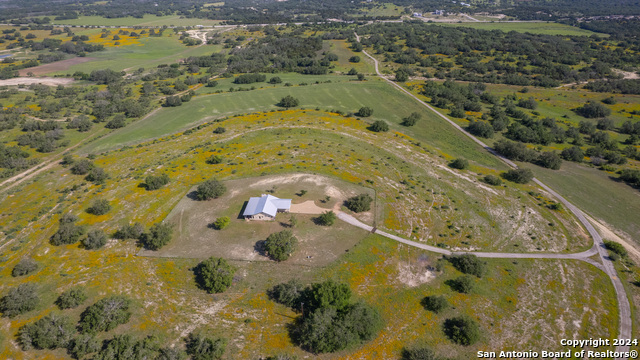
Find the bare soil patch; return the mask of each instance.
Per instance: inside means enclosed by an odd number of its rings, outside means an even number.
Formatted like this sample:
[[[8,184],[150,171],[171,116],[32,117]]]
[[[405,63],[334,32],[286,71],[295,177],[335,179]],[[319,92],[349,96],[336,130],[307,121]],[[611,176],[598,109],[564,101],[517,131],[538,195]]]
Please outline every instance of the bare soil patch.
[[[76,57],[74,58],[68,59],[50,63],[34,67],[19,70],[20,76],[25,76],[29,73],[32,73],[36,75],[42,75],[54,72],[60,71],[67,70],[70,66],[83,63],[94,60],[96,58],[88,57]]]
[[[0,80],[0,86],[13,86],[22,85],[41,84],[49,86],[67,85],[73,83],[75,80],[72,78],[65,78],[43,77],[19,77],[15,78]]]

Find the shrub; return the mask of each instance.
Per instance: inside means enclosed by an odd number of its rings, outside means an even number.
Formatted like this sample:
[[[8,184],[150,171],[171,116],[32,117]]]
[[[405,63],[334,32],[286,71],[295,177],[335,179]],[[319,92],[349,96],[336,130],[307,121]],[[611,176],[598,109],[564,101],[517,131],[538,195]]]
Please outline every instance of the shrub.
[[[230,223],[230,218],[227,216],[223,216],[225,217],[221,217],[217,218],[213,224],[213,227],[218,230],[221,230],[227,227]]]
[[[596,127],[601,130],[613,130],[615,126],[614,121],[610,119],[606,118],[602,118],[597,121]]]
[[[213,130],[213,133],[217,134],[221,134],[226,132],[226,128],[222,127],[217,127],[217,128]]]
[[[284,230],[279,232],[271,234],[268,236],[265,242],[265,249],[269,257],[274,260],[279,262],[288,259],[290,256],[296,249],[298,242],[297,238],[293,234],[290,230]]]
[[[105,171],[103,168],[95,167],[91,169],[85,179],[96,184],[103,184],[109,177],[109,176]]]
[[[169,107],[174,107],[181,106],[182,104],[182,100],[180,96],[170,96],[166,97],[165,101],[162,106]]]
[[[253,73],[249,73],[251,74],[246,74],[240,75],[234,79],[233,83],[238,84],[249,84],[257,82],[264,82],[266,79],[266,75]]]
[[[374,110],[369,107],[361,107],[356,114],[357,116],[364,117],[368,117],[372,115]]]
[[[326,211],[319,215],[316,219],[316,223],[323,226],[330,226],[334,224],[337,218],[337,215],[332,211]]]
[[[299,105],[299,100],[289,95],[288,95],[284,97],[283,97],[277,105],[278,106],[288,108],[295,107]]]
[[[382,327],[383,323],[378,311],[363,303],[357,303],[346,307],[342,312],[334,307],[324,307],[318,309],[303,319],[299,329],[299,340],[302,347],[314,353],[325,353],[338,351],[356,346],[375,337]]]
[[[212,339],[198,334],[190,333],[186,340],[186,352],[190,355],[192,360],[214,360],[221,359],[226,349],[227,340],[223,338]]]
[[[572,147],[563,149],[561,153],[562,158],[569,161],[577,162],[581,162],[584,158],[584,154],[583,150],[579,147],[578,146],[574,146]]]
[[[124,127],[126,124],[126,117],[122,114],[118,114],[113,117],[113,119],[108,122],[105,126],[105,128],[112,129],[116,129]]]
[[[532,171],[529,169],[517,168],[519,169],[512,169],[501,175],[505,178],[510,181],[521,184],[525,184],[532,180],[534,176]]]
[[[388,125],[385,121],[381,120],[377,120],[370,126],[370,130],[376,132],[386,132],[389,130],[389,126]]]
[[[604,244],[607,249],[611,252],[623,258],[627,256],[628,254],[627,250],[625,249],[623,245],[617,242],[604,240]]]
[[[457,279],[450,280],[450,285],[456,292],[467,294],[473,292],[475,285],[473,278],[469,275],[463,275],[456,278]]]
[[[498,177],[494,175],[486,175],[483,179],[484,182],[491,185],[496,186],[498,186],[502,184],[502,180]]]
[[[0,311],[3,317],[13,317],[35,309],[39,300],[36,285],[32,283],[24,283],[15,288],[11,289],[4,297],[0,298]]]
[[[437,296],[428,296],[423,299],[421,303],[426,310],[431,311],[435,313],[439,313],[449,307],[449,303],[444,296]]]
[[[200,287],[209,293],[223,293],[231,285],[236,269],[228,263],[225,259],[213,257],[210,258],[199,263],[194,270],[196,281]]]
[[[362,59],[358,56],[353,56],[349,58],[348,61],[352,63],[359,63],[361,60]]]
[[[126,335],[116,335],[112,338],[104,341],[102,346],[92,360],[118,360],[141,359],[150,359],[155,358],[156,352],[158,348],[158,341],[154,336],[149,336],[140,340],[134,340],[130,335],[124,334]]]
[[[281,283],[276,285],[272,288],[267,291],[267,294],[271,300],[289,307],[295,310],[300,309],[300,304],[304,294],[305,287],[298,279],[293,279],[285,283]]]
[[[82,334],[75,338],[71,340],[67,348],[68,353],[75,359],[82,359],[87,355],[96,352],[100,349],[100,343],[94,336],[87,334]]]
[[[576,112],[580,115],[586,118],[601,118],[610,115],[611,110],[605,106],[599,103],[591,101],[589,101],[581,107],[576,108]]]
[[[219,155],[211,155],[206,161],[207,164],[219,164],[223,162],[224,158],[223,156]]]
[[[166,348],[160,348],[158,357],[154,359],[157,360],[186,360],[186,359],[188,355],[182,350],[175,348],[164,347]]]
[[[171,241],[173,232],[173,225],[171,224],[159,222],[152,225],[148,232],[144,233],[140,236],[140,241],[144,248],[155,251],[160,249]]]
[[[459,107],[453,107],[455,108],[451,109],[450,116],[456,118],[463,118],[467,115],[466,114],[463,108]]]
[[[93,250],[98,249],[103,247],[107,242],[107,235],[102,230],[98,229],[90,230],[87,237],[83,241],[84,249]]]
[[[357,213],[367,211],[369,211],[371,203],[374,200],[367,194],[361,194],[350,198],[345,201],[345,206],[352,211]]]
[[[471,134],[482,137],[487,138],[492,138],[494,134],[494,129],[492,125],[488,123],[481,121],[473,121],[468,125],[467,129]]]
[[[616,100],[614,97],[610,96],[611,97],[604,98],[601,102],[608,105],[612,105],[616,104],[617,101]]]
[[[89,208],[87,208],[87,213],[95,215],[102,215],[106,214],[111,210],[111,206],[107,200],[101,199],[97,199],[99,200],[95,200]]]
[[[207,87],[216,87],[218,84],[218,82],[214,80],[208,80],[206,86]]]
[[[349,303],[351,296],[351,289],[345,284],[336,282],[332,280],[327,280],[323,282],[312,284],[311,288],[306,291],[305,297],[308,303],[308,308],[311,312],[316,309],[330,307],[341,309],[345,308]]]
[[[485,262],[476,256],[471,254],[465,254],[459,255],[448,256],[444,258],[448,261],[459,271],[466,274],[474,275],[478,277],[482,277],[486,271],[486,262]]]
[[[52,236],[50,240],[51,244],[56,245],[71,244],[75,243],[80,240],[80,237],[84,234],[86,230],[84,226],[78,226],[74,224],[78,219],[77,217],[71,214],[67,213],[59,220],[59,228],[56,233]]]
[[[214,178],[215,179],[210,179],[204,182],[197,187],[196,194],[197,199],[202,201],[204,200],[208,200],[222,196],[226,191],[226,187],[221,182]]]
[[[131,224],[127,224],[123,226],[115,232],[114,237],[121,240],[132,239],[139,239],[144,232],[144,228],[141,223],[136,223],[132,225]]]
[[[13,277],[17,277],[27,275],[31,273],[36,271],[39,267],[38,262],[31,258],[23,258],[16,264],[11,273]]]
[[[458,158],[450,162],[449,166],[456,169],[463,170],[468,168],[469,166],[469,164],[468,160],[462,158]]]
[[[63,292],[57,299],[54,303],[62,310],[66,309],[75,308],[82,304],[87,298],[87,296],[83,288],[79,287],[76,287]]]
[[[130,308],[130,300],[124,296],[114,295],[102,299],[85,309],[80,316],[79,329],[82,333],[94,334],[98,332],[111,330],[121,324],[126,324],[129,320],[131,315]]]
[[[558,152],[550,151],[548,152],[542,152],[537,160],[537,164],[543,167],[548,168],[554,170],[559,170],[561,166],[562,162],[561,157],[556,153]]]
[[[38,349],[54,349],[67,347],[75,331],[74,324],[66,317],[62,317],[54,314],[50,314],[36,321],[21,327],[18,332],[18,338],[23,350],[29,350],[33,348]]]
[[[86,175],[89,171],[95,167],[95,165],[90,160],[86,159],[81,159],[79,160],[74,162],[70,169],[71,173],[75,175]]]
[[[274,76],[269,79],[269,83],[272,84],[278,84],[282,83],[282,81],[280,77]]]
[[[409,115],[409,116],[402,119],[401,125],[406,126],[408,127],[413,126],[421,119],[421,115],[419,113],[415,112],[414,112]]]
[[[146,177],[145,181],[145,185],[146,189],[150,191],[159,189],[169,183],[170,179],[168,175],[166,174],[161,174],[163,175],[156,176],[150,175]]]
[[[401,360],[440,360],[431,349],[427,347],[423,346],[418,346],[420,347],[406,348],[402,350]]]
[[[443,326],[445,335],[453,342],[462,345],[468,346],[477,342],[480,337],[480,329],[476,321],[467,316],[459,316],[461,317],[456,317],[445,320]]]

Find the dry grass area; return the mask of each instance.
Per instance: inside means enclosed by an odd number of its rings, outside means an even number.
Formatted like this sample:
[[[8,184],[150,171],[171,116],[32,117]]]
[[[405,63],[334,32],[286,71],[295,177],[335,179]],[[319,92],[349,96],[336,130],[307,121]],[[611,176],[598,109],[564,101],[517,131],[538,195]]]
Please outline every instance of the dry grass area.
[[[359,298],[380,308],[387,325],[377,339],[352,352],[323,355],[319,359],[397,358],[402,347],[417,342],[431,343],[440,353],[466,360],[475,350],[505,338],[503,331],[531,334],[527,346],[545,344],[548,329],[554,338],[575,334],[612,337],[618,319],[608,278],[585,264],[574,262],[489,262],[490,274],[478,282],[479,292],[466,296],[452,292],[444,281],[460,274],[447,266],[443,275],[432,272],[437,260],[433,255],[336,223],[335,228],[323,229],[310,222],[311,215],[298,215],[300,223],[294,230],[304,244],[294,258],[279,264],[253,255],[253,245],[272,231],[283,228],[278,222],[249,224],[235,219],[247,197],[273,190],[276,196],[293,198],[295,203],[313,200],[320,207],[333,208],[343,198],[369,187],[376,189],[375,211],[359,219],[430,244],[442,242],[448,247],[522,251],[560,251],[581,249],[589,245],[570,215],[547,209],[545,195],[528,195],[535,187],[509,184],[494,189],[477,180],[482,175],[496,172],[473,163],[469,171],[449,170],[445,154],[398,133],[371,133],[364,121],[319,111],[291,110],[239,116],[136,146],[97,155],[93,161],[111,176],[104,185],[93,185],[60,164],[0,195],[0,267],[0,296],[24,281],[38,283],[41,300],[36,310],[12,319],[0,318],[1,358],[64,358],[63,350],[22,352],[14,339],[19,327],[57,309],[52,303],[60,292],[78,284],[86,287],[90,296],[84,306],[64,313],[76,321],[84,307],[109,294],[124,294],[135,300],[132,321],[108,333],[100,333],[100,340],[121,333],[158,335],[163,344],[182,344],[182,337],[194,330],[203,330],[230,339],[225,359],[251,359],[285,352],[311,357],[291,343],[286,327],[297,314],[269,300],[264,292],[271,286],[296,277],[305,282],[331,278],[347,282]],[[199,248],[229,257],[238,269],[232,286],[225,294],[209,295],[195,287],[192,269],[200,260],[135,256],[139,250],[133,241],[110,240],[105,248],[91,252],[77,245],[53,246],[49,242],[63,213],[77,214],[82,224],[111,233],[127,222],[142,222],[146,227],[165,218],[184,205],[186,220],[196,219],[193,236],[207,242],[211,233],[218,245]],[[471,348],[452,346],[439,329],[444,317],[462,312],[479,318],[485,337],[479,346]],[[186,203],[185,196],[196,184],[215,176],[230,184],[228,199],[195,204]],[[444,294],[456,308],[442,317],[425,312],[418,303],[425,296],[435,292]],[[41,270],[25,278],[11,278],[11,268],[26,255],[41,263]],[[172,181],[163,188],[152,192],[139,186],[148,175],[167,173]],[[219,235],[205,225],[218,215],[234,215],[234,222]],[[84,210],[97,198],[108,200],[113,208],[107,215],[94,216]],[[539,324],[562,314],[565,324],[542,329]],[[214,154],[224,157],[224,163],[210,166],[205,160]],[[538,318],[518,321],[519,311],[535,313]],[[508,338],[501,344],[513,348],[521,339]],[[166,249],[176,248],[183,238],[178,236]],[[227,128],[224,134],[211,133],[218,125]],[[310,254],[315,264],[303,263]],[[309,191],[303,196],[294,195],[302,190]],[[331,196],[326,204],[319,202]]]
[[[275,221],[246,221],[241,215],[249,198],[269,193],[277,197],[293,199],[293,204],[311,201],[316,202],[328,210],[336,208],[349,197],[363,193],[375,194],[369,189],[322,176],[309,174],[288,174],[226,181],[227,193],[220,198],[207,201],[198,201],[193,198],[194,186],[170,213],[164,221],[173,224],[176,232],[175,239],[167,246],[158,251],[143,250],[137,255],[154,257],[205,258],[213,256],[242,261],[270,261],[261,251],[260,243],[264,241],[269,234],[287,229],[291,230],[299,241],[298,249],[286,263],[310,266],[325,266],[333,261],[363,238],[368,232],[338,221],[331,227],[316,225],[313,220],[316,215],[278,213]],[[230,226],[222,230],[213,229],[211,225],[217,217],[228,216],[231,220]],[[291,227],[290,219],[294,215],[298,222],[295,227]],[[303,196],[301,190],[307,191]]]
[[[61,71],[67,70],[71,66],[95,60],[91,57],[74,57],[74,58],[63,60],[42,65],[38,66],[19,70],[20,76],[25,76],[31,73],[35,75],[41,75]],[[70,83],[60,83],[55,84],[67,85]],[[44,78],[47,79],[58,79],[60,78]],[[60,79],[62,80],[70,80],[68,79]],[[49,85],[46,82],[45,85]]]

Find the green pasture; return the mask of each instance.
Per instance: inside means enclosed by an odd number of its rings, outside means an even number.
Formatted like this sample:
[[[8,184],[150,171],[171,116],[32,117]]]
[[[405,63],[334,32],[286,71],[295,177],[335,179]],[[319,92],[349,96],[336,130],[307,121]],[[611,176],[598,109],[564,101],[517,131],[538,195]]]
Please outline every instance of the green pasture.
[[[142,18],[127,17],[119,18],[106,18],[99,16],[81,16],[77,19],[57,20],[51,22],[56,25],[91,26],[147,26],[151,27],[172,26],[198,26],[196,25],[211,26],[217,25],[221,22],[217,20],[183,18],[178,15],[157,16],[149,14],[145,14]]]
[[[465,136],[454,129],[414,100],[380,79],[372,79],[363,82],[355,81],[287,87],[281,85],[276,87],[237,92],[198,96],[180,107],[161,109],[154,115],[132,124],[90,144],[82,152],[100,152],[174,133],[204,122],[240,113],[275,110],[279,108],[276,105],[282,97],[290,95],[299,99],[301,108],[319,108],[325,110],[337,110],[355,113],[360,107],[368,106],[375,110],[373,116],[367,120],[383,120],[388,122],[394,131],[399,131],[435,147],[450,156],[462,156],[488,166],[503,169],[504,165]],[[408,128],[399,125],[403,118],[414,112],[422,113],[422,118],[416,126]],[[336,78],[332,76],[326,76],[327,81]],[[295,75],[303,80],[304,76]]]
[[[136,69],[140,67],[148,68],[163,64],[173,63],[185,57],[208,55],[221,50],[221,46],[217,45],[207,45],[187,47],[181,43],[176,35],[168,37],[149,37],[140,39],[140,44],[115,47],[107,47],[103,51],[91,53],[90,57],[95,58],[95,60],[71,66],[69,69],[56,72],[50,75],[71,74],[76,71],[89,72],[96,70],[108,68],[117,71],[128,69]]]
[[[593,168],[564,161],[560,170],[555,171],[528,164],[527,167],[534,169],[535,176],[581,209],[592,216],[603,220],[614,228],[625,232],[638,243],[640,233],[640,191],[631,187],[625,183],[616,181],[617,175]]]
[[[484,30],[501,30],[505,32],[513,31],[526,33],[550,35],[589,36],[595,34],[604,37],[609,36],[603,34],[595,33],[591,31],[567,25],[549,22],[497,22],[469,22],[447,23],[434,22],[433,24],[445,26],[467,27]]]

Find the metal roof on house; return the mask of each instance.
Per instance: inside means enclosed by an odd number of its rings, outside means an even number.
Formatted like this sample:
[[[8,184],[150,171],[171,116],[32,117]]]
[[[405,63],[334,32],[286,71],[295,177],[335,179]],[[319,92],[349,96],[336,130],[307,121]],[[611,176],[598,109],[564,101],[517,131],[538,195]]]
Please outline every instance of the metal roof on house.
[[[251,197],[248,202],[244,212],[242,216],[251,216],[263,213],[273,217],[275,217],[278,210],[289,210],[291,205],[291,199],[280,199],[276,197],[271,195],[266,195],[264,194],[260,197]]]

